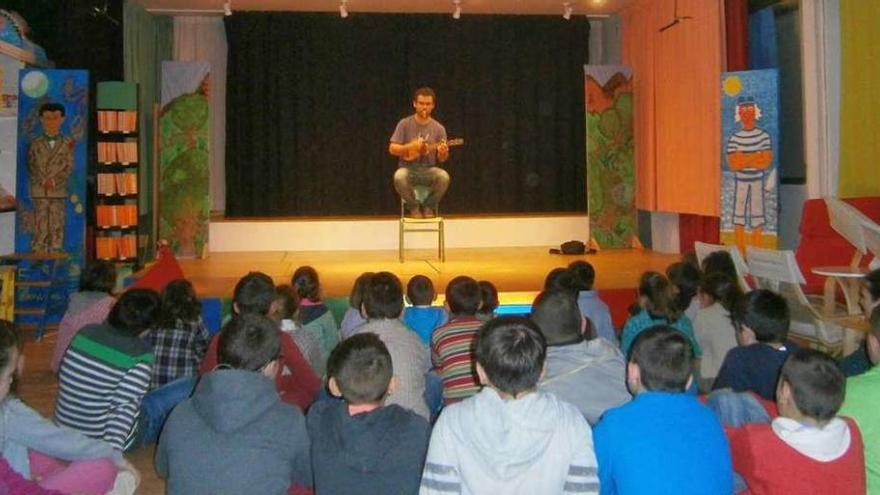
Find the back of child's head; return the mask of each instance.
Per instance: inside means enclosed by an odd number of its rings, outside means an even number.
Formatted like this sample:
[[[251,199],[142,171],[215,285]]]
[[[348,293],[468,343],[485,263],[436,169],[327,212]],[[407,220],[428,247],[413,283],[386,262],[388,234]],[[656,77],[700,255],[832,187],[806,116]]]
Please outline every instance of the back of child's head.
[[[825,353],[816,350],[805,348],[799,348],[791,353],[786,360],[780,371],[780,385],[787,383],[791,390],[794,402],[801,414],[822,422],[829,420],[837,414],[844,400],[845,392],[845,377],[833,359]]]
[[[135,337],[145,330],[155,325],[158,320],[161,309],[161,299],[158,293],[151,289],[141,288],[133,288],[123,293],[113,306],[108,314],[107,321],[114,328]]]
[[[515,397],[520,393],[532,390],[536,387],[542,373],[546,355],[546,341],[537,324],[525,317],[513,316],[501,316],[484,324],[478,334],[474,349],[476,361],[482,368],[488,380],[495,389]]]
[[[704,278],[700,286],[700,291],[704,294],[708,295],[713,301],[719,303],[723,308],[729,312],[733,311],[736,304],[743,295],[737,280],[724,273],[716,272]]]
[[[300,300],[297,292],[292,286],[285,284],[275,287],[276,300],[277,302],[274,317],[280,321],[286,319],[293,319],[299,306]]]
[[[14,394],[17,382],[15,374],[17,370],[9,370],[8,367],[12,366],[14,357],[22,352],[23,346],[23,339],[12,322],[0,319],[0,373],[10,372],[11,374],[9,389]],[[5,397],[0,396],[0,401]]]
[[[543,291],[566,290],[576,292],[574,277],[567,268],[559,267],[551,270],[546,276]]]
[[[537,324],[545,338],[548,345],[556,345],[566,343],[575,343],[581,339],[582,318],[575,295],[569,292],[556,290],[558,291],[542,292],[533,303],[530,319]]]
[[[264,315],[252,313],[238,314],[223,328],[219,336],[218,349],[218,362],[230,368],[251,371],[257,371],[278,358],[280,351],[280,337],[277,324]]]
[[[481,304],[478,313],[485,314],[493,314],[500,304],[499,297],[497,289],[493,283],[487,280],[483,280],[478,282],[481,294]]]
[[[372,276],[366,286],[364,294],[364,311],[369,319],[394,319],[399,317],[403,310],[403,292],[401,283],[398,277],[392,273],[388,272],[378,272]]]
[[[781,343],[785,341],[788,335],[790,320],[790,313],[786,300],[781,296],[769,290],[763,289],[756,289],[743,296],[735,307],[733,318],[737,325],[748,327],[755,335],[757,341],[768,343]]]
[[[704,276],[708,276],[715,273],[722,273],[727,275],[736,281],[738,278],[736,267],[730,253],[724,250],[720,250],[708,254],[703,260],[701,264],[701,268]]]
[[[344,340],[335,347],[328,358],[327,367],[327,373],[328,379],[333,379],[346,402],[350,404],[359,404],[376,403],[382,401],[388,390],[393,373],[392,358],[386,346],[376,334],[368,332],[354,335]]]
[[[274,283],[271,277],[261,272],[250,272],[239,280],[235,287],[233,297],[234,306],[238,314],[252,314],[267,315],[275,298]]]
[[[654,315],[667,318],[670,321],[676,321],[681,315],[681,311],[675,302],[674,292],[671,283],[664,275],[657,272],[650,271],[644,273],[641,277],[638,291],[640,296],[643,300],[647,311]]]
[[[423,275],[415,275],[408,281],[406,292],[410,303],[415,306],[430,306],[434,300],[436,295],[434,287],[431,279]]]
[[[638,366],[640,379],[642,387],[648,391],[681,392],[685,391],[692,373],[693,352],[690,343],[684,335],[672,327],[664,325],[659,325],[650,328],[639,334],[633,342],[628,360]]]
[[[568,270],[572,277],[575,288],[579,291],[588,291],[593,289],[595,278],[595,269],[589,262],[580,260],[569,263]]]
[[[89,291],[111,293],[115,287],[117,274],[115,266],[112,262],[105,260],[94,260],[87,264],[80,277],[80,290],[85,291]]]
[[[357,277],[352,287],[349,298],[349,303],[350,307],[360,310],[363,303],[364,293],[370,280],[374,274],[373,272],[365,272]]]
[[[866,274],[862,281],[863,285],[867,290],[872,302],[875,301],[880,300],[880,267]]]
[[[700,270],[693,264],[685,262],[677,262],[668,266],[666,270],[666,275],[669,280],[676,288],[675,302],[679,311],[683,312],[687,309],[700,286],[701,278]]]
[[[880,342],[880,306],[874,307],[869,317],[869,323],[871,327],[871,332]]]
[[[321,301],[321,287],[317,271],[312,266],[301,266],[295,270],[291,280],[291,284],[297,291],[301,299],[308,299],[314,301]]]
[[[447,284],[445,292],[446,302],[452,315],[475,315],[479,309],[482,301],[482,294],[479,285],[475,279],[467,276],[457,276]]]
[[[187,321],[193,321],[197,319],[201,312],[201,304],[197,297],[192,285],[188,280],[182,279],[169,282],[162,293],[161,310],[161,315],[159,319],[159,325],[166,328],[173,328],[178,320]]]

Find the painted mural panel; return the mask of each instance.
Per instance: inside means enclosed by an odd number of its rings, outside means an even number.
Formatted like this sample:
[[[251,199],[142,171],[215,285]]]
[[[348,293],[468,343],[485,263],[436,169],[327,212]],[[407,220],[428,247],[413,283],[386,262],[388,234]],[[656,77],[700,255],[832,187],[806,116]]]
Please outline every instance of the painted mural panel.
[[[162,107],[160,119],[161,152],[160,157],[160,199],[159,203],[160,221],[160,238],[168,240],[177,256],[191,257],[201,255],[208,241],[208,224],[210,216],[209,149],[209,111],[210,73],[209,64],[202,62],[162,62]]]
[[[747,245],[776,248],[777,244],[778,226],[778,167],[779,125],[778,71],[774,68],[764,70],[722,73],[722,132],[721,155],[722,182],[721,187],[721,240],[726,244],[736,244],[743,252]]]
[[[635,189],[632,74],[631,68],[623,66],[597,66],[587,65],[585,69],[585,87],[587,143],[587,184],[588,210],[590,221],[590,235],[603,248],[631,247],[633,238],[637,236],[637,213],[634,200]]]

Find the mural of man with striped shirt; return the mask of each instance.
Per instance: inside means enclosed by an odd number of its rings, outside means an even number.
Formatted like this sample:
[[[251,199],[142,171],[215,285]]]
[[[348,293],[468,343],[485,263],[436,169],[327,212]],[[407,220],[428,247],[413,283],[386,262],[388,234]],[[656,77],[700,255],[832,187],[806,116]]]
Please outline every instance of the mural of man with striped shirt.
[[[742,125],[742,129],[731,134],[727,142],[726,153],[730,169],[735,172],[735,201],[733,221],[737,246],[744,252],[746,244],[746,229],[750,230],[751,234],[748,245],[762,246],[763,227],[765,223],[764,200],[764,190],[773,184],[767,184],[776,180],[771,172],[773,157],[773,144],[769,133],[756,125],[761,116],[761,110],[752,96],[742,96],[737,99],[735,121]]]

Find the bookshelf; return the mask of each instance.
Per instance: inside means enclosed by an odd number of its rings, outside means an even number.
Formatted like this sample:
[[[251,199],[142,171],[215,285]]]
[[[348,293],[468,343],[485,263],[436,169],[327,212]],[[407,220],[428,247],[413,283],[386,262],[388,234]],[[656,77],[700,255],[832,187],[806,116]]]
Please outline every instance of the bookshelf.
[[[98,129],[95,184],[94,241],[96,258],[128,263],[136,263],[139,255],[137,246],[139,213],[138,208],[139,187],[138,110],[138,89],[136,84],[116,81],[98,82],[97,93],[97,125]]]

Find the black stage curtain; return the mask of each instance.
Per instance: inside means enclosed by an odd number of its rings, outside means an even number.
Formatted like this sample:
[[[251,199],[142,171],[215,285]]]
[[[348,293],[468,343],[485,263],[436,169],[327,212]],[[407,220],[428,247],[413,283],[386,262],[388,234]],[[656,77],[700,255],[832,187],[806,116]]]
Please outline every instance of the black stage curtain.
[[[453,181],[441,207],[445,213],[586,212],[584,79],[582,66],[587,63],[589,24],[583,16],[566,21],[560,16],[465,16],[455,21],[448,15],[412,15],[354,14],[346,19],[326,13],[284,13],[238,12],[225,19],[228,43],[227,130],[227,215],[233,217],[306,215],[387,215],[399,211],[399,201],[390,181],[397,162],[387,151],[389,139],[398,119],[412,113],[411,92],[420,86],[432,86],[438,94],[434,117],[446,126],[449,138],[464,137],[466,146],[454,148],[447,166]]]

